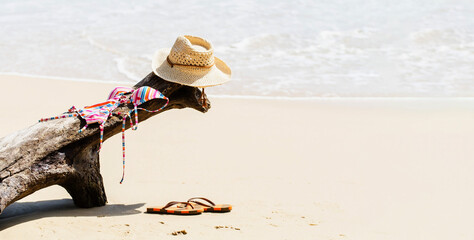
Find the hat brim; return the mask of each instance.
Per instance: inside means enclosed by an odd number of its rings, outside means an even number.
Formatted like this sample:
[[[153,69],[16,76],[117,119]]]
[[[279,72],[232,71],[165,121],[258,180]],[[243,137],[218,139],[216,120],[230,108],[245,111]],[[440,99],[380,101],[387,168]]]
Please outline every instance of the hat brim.
[[[212,67],[208,68],[174,65],[173,67],[167,62],[167,58],[170,52],[171,48],[165,48],[157,51],[152,60],[152,68],[154,73],[165,80],[172,82],[195,87],[207,87],[219,85],[231,80],[231,70],[223,61],[216,57],[214,57],[215,63]]]

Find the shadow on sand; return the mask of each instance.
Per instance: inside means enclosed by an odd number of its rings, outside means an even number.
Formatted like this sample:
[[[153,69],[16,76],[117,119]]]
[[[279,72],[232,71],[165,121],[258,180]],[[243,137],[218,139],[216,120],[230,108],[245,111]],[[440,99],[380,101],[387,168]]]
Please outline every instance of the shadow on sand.
[[[142,212],[137,209],[145,205],[144,203],[132,204],[133,205],[115,204],[109,204],[105,206],[85,209],[76,207],[71,199],[60,199],[56,200],[52,200],[33,202],[18,202],[14,203],[5,209],[3,213],[0,216],[0,231],[16,225],[18,224],[43,218],[54,217],[73,217],[82,216],[101,217],[118,216],[138,214]]]

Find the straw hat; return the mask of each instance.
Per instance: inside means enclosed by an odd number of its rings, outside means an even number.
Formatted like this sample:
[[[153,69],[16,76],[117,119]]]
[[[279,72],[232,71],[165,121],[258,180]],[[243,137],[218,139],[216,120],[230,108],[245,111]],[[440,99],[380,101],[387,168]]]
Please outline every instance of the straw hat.
[[[171,49],[167,48],[158,50],[155,55],[152,61],[152,68],[154,73],[165,80],[185,85],[196,87],[208,87],[222,84],[230,80],[231,76],[231,70],[224,62],[213,55],[213,48],[211,43],[204,39],[197,37],[185,35],[186,36],[179,36]]]

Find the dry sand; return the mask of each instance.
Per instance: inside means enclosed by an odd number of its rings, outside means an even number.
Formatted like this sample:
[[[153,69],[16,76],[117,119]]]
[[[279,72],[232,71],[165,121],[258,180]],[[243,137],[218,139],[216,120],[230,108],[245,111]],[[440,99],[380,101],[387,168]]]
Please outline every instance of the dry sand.
[[[211,98],[212,108],[206,115],[190,109],[169,111],[140,124],[138,131],[127,131],[127,165],[125,182],[120,186],[121,168],[121,139],[119,134],[105,142],[101,154],[101,168],[109,201],[107,206],[89,209],[76,209],[65,190],[55,186],[37,192],[8,207],[0,217],[0,239],[267,239],[382,239],[386,240],[415,239],[473,239],[472,225],[474,213],[474,99],[324,99],[307,101]],[[0,108],[0,137],[36,123],[39,118],[57,115],[74,105],[79,107],[102,101],[115,84],[86,83],[11,76],[0,76],[0,85],[4,101]],[[234,208],[231,213],[182,216],[144,214],[146,207],[162,205],[173,200],[183,200],[196,196],[205,196],[219,203],[231,203]],[[15,95],[17,87],[24,87],[19,100]],[[174,236],[172,232],[186,230],[186,235]]]

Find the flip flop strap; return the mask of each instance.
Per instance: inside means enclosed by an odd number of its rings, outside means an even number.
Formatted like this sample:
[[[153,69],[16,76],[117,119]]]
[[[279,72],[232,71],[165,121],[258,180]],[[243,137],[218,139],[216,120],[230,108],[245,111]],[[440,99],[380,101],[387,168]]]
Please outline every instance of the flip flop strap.
[[[188,202],[181,202],[177,201],[174,201],[170,202],[162,208],[160,209],[165,209],[170,207],[174,205],[183,204],[186,206],[184,207],[191,206],[192,210],[193,209],[195,208]]]
[[[192,202],[197,204],[200,205],[207,207],[212,207],[216,205],[210,200],[206,198],[200,197],[193,197],[195,198],[191,198],[187,201],[190,202]],[[209,203],[211,205],[209,205],[205,203],[203,203],[199,201],[194,201],[197,200],[203,200]]]

